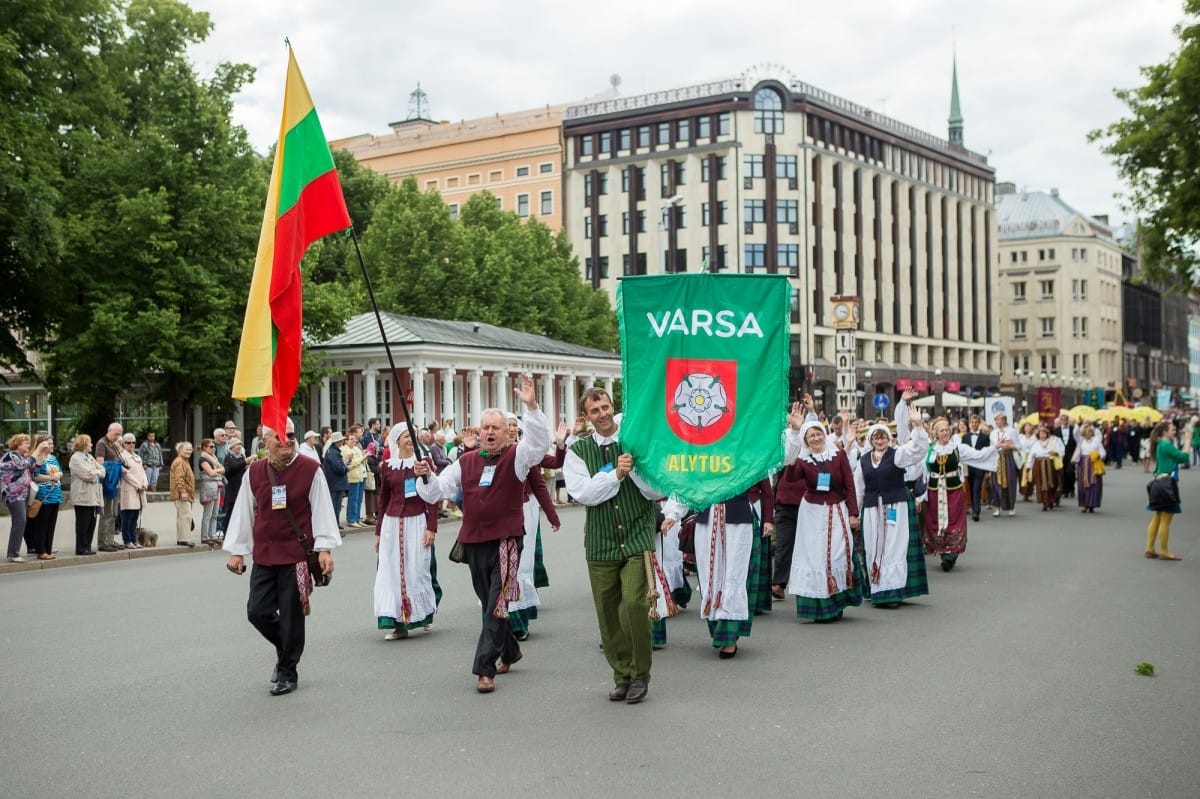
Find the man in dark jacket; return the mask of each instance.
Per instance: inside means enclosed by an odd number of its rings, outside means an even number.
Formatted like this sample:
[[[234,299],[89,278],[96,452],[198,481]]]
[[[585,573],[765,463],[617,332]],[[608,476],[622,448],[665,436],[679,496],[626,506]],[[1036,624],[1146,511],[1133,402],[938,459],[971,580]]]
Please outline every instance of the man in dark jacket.
[[[329,487],[335,517],[338,521],[339,529],[346,529],[340,520],[342,505],[349,491],[348,468],[342,456],[339,444],[345,439],[341,432],[333,431],[328,439],[322,459],[322,468]]]

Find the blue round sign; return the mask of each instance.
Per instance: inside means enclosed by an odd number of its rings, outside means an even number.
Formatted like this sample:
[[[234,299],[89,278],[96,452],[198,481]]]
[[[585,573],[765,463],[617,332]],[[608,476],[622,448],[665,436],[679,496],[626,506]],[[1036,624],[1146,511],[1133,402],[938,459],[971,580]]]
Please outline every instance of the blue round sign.
[[[873,405],[877,410],[882,411],[887,409],[890,403],[888,396],[882,393],[880,393],[874,396]]]

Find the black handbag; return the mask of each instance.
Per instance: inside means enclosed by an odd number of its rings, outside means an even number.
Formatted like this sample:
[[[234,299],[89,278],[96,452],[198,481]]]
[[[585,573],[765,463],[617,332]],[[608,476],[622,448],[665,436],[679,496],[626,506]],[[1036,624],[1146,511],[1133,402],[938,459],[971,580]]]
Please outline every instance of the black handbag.
[[[455,542],[451,548],[448,554],[449,559],[453,562],[461,564],[465,564],[467,562],[465,550],[465,546],[457,537]]]
[[[695,555],[695,538],[697,513],[690,513],[679,521],[680,526],[678,535],[679,549],[684,554]]]
[[[313,581],[314,587],[325,587],[331,583],[332,575],[324,573],[319,560],[319,551],[309,550],[307,541],[296,520],[290,508],[285,505],[283,509],[297,539],[306,553],[306,559],[309,573]],[[266,468],[272,487],[278,486],[278,482],[273,468],[268,464]]]
[[[1181,501],[1177,481],[1170,475],[1158,475],[1147,484],[1148,506],[1155,511],[1171,511],[1180,505]]]

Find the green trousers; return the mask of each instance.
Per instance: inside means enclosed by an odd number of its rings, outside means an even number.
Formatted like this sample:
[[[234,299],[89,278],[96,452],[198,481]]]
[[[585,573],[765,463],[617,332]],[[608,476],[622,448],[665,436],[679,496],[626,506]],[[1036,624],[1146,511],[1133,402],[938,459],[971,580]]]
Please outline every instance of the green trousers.
[[[623,560],[613,561],[587,561],[588,571],[604,653],[613,671],[614,684],[627,683],[631,680],[649,678],[652,655],[647,583],[643,553]]]

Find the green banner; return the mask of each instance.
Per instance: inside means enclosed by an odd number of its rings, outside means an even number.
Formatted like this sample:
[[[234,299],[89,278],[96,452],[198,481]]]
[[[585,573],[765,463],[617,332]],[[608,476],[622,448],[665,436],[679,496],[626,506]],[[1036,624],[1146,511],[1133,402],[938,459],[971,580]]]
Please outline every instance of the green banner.
[[[733,497],[783,465],[783,436],[788,408],[790,282],[782,275],[721,275],[704,273],[623,278],[617,289],[617,313],[620,325],[623,369],[623,415],[620,430],[621,449],[632,454],[640,476],[654,488],[699,509]]]

